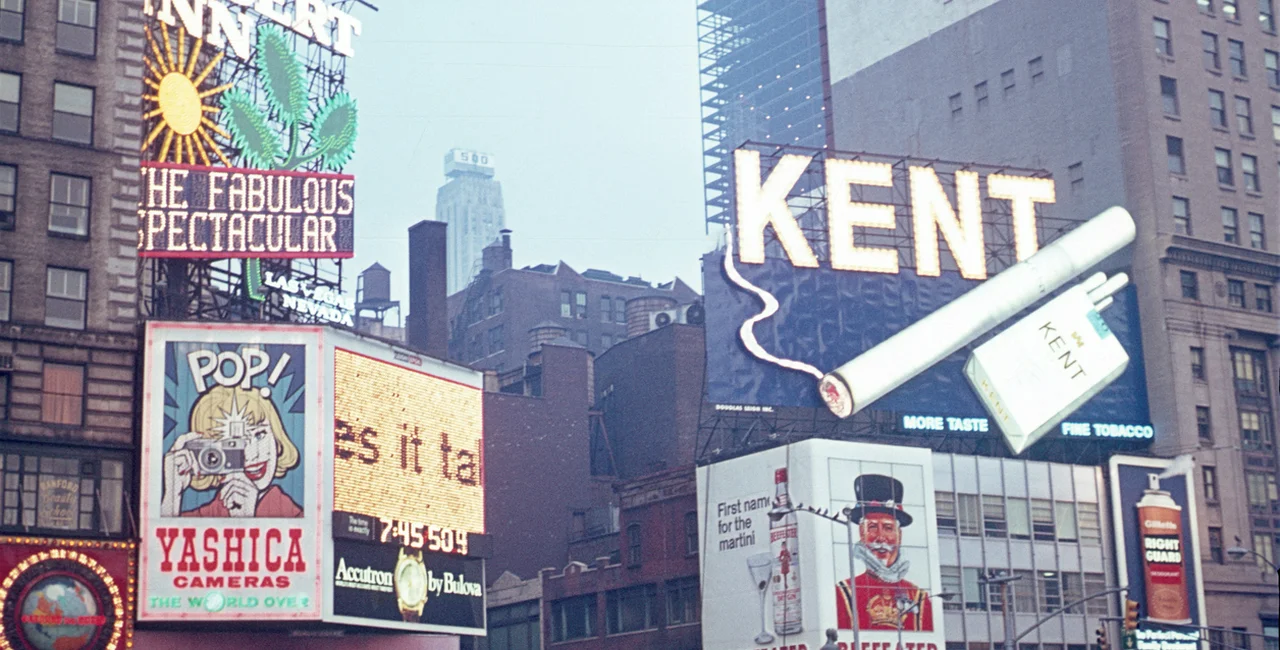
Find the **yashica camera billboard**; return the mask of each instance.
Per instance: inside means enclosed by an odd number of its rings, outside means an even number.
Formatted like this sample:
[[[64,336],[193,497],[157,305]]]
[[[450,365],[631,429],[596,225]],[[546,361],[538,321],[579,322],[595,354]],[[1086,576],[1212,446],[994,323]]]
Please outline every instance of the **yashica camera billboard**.
[[[939,650],[945,646],[941,606],[933,596],[941,592],[933,492],[932,456],[929,450],[826,440],[809,440],[698,468],[697,472],[702,548],[703,646],[709,650],[823,646],[826,628],[837,628],[842,647],[851,647],[856,623],[862,647],[896,647],[900,629],[903,643],[919,650]],[[809,512],[791,510],[798,504],[839,513],[849,507],[854,548],[849,548],[850,527]]]
[[[139,620],[291,619],[320,617],[320,499],[322,440],[319,417],[323,402],[318,385],[318,327],[150,323],[147,329],[142,461],[144,538],[140,547]]]

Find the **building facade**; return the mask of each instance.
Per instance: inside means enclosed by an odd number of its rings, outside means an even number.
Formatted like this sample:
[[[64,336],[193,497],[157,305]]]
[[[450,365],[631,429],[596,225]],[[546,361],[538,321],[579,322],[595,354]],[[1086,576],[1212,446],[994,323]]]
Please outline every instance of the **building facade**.
[[[1129,260],[1142,314],[1143,353],[1156,437],[1153,451],[1161,455],[1192,454],[1195,464],[1209,625],[1274,636],[1278,608],[1276,574],[1252,556],[1234,559],[1227,549],[1241,546],[1274,562],[1280,539],[1280,499],[1276,498],[1276,391],[1280,330],[1275,303],[1280,277],[1280,180],[1276,175],[1280,136],[1280,76],[1273,1],[1130,2],[1093,0],[1075,3],[1034,2],[902,3],[894,13],[851,10],[828,18],[836,149],[850,151],[880,151],[1048,169],[1057,181],[1056,214],[1083,220],[1111,205],[1124,205],[1134,216],[1139,232]],[[847,36],[858,33],[890,33],[868,54],[850,46]]]
[[[640,328],[629,334],[628,301],[639,298],[652,298],[651,304],[637,305],[631,309],[647,320],[649,312],[689,305],[698,300],[699,294],[679,279],[655,286],[635,276],[626,278],[603,270],[589,269],[580,273],[564,263],[539,265],[517,269],[512,267],[510,235],[505,233],[495,242],[484,249],[482,272],[463,291],[450,294],[448,301],[450,358],[468,364],[477,369],[510,372],[518,371],[535,345],[531,332],[536,329],[551,333],[551,338],[562,336],[597,355],[634,333],[648,330],[648,320],[635,326]]]
[[[143,25],[140,4],[67,1],[54,3],[6,3],[0,9],[0,453],[3,457],[3,503],[0,533],[24,535],[123,538],[136,537],[132,516],[137,353],[137,216],[141,117]]]
[[[486,154],[453,148],[445,157],[444,171],[449,181],[438,189],[436,201],[436,220],[449,224],[448,257],[448,282],[447,293],[451,295],[465,289],[479,271],[482,250],[494,241],[505,227],[505,215],[500,182],[496,180],[492,156]]]

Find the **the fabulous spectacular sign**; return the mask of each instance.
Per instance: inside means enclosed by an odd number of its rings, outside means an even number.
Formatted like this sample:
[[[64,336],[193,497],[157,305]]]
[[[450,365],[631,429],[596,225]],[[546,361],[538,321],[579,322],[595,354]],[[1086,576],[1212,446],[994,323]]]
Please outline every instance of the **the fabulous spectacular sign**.
[[[817,381],[983,284],[1051,246],[1092,214],[1073,219],[1054,218],[1055,186],[1046,173],[1000,167],[793,148],[748,146],[735,152],[735,221],[727,234],[727,249],[708,255],[705,265],[709,398],[716,402],[825,408]],[[880,371],[913,377],[876,398],[871,408],[906,415],[935,415],[966,422],[966,434],[986,434],[970,421],[991,416],[965,380],[966,349],[934,359],[917,360],[899,356],[877,365]],[[1133,359],[1115,381],[1069,416],[1073,422],[1101,422],[1146,427],[1148,419],[1135,293],[1130,287],[1113,295],[1114,303],[1101,314],[1109,331]],[[985,317],[996,306],[976,303],[965,316]],[[991,336],[991,332],[972,341],[974,348]]]

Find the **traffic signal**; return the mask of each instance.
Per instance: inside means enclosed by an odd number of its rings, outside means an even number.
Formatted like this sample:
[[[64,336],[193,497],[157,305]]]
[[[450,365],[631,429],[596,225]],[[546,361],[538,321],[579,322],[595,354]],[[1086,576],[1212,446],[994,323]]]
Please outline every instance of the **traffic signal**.
[[[1097,647],[1101,650],[1110,650],[1105,624],[1099,626],[1096,631]]]
[[[1137,629],[1139,617],[1139,602],[1127,598],[1125,602],[1124,627],[1125,632],[1131,632]]]

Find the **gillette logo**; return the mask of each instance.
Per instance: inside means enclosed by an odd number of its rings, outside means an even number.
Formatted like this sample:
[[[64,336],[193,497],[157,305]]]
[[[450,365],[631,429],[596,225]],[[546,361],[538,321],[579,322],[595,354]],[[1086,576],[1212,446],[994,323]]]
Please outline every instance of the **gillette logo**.
[[[1172,522],[1161,520],[1144,520],[1143,525],[1148,528],[1155,528],[1174,531],[1177,530],[1177,525]]]

